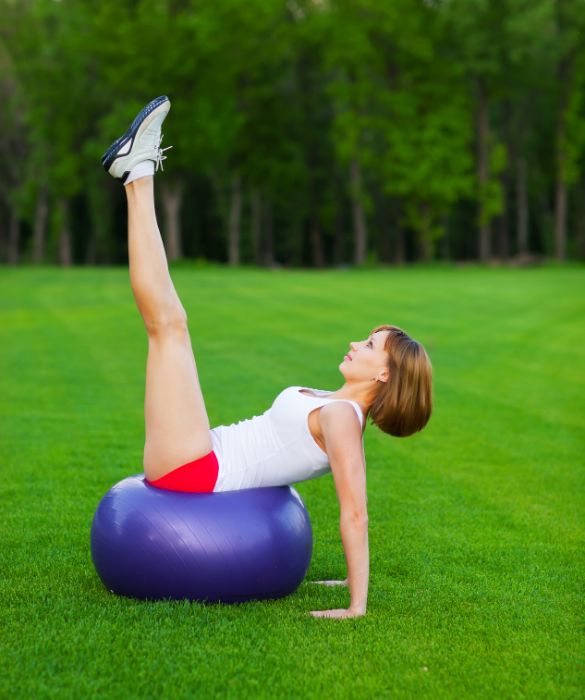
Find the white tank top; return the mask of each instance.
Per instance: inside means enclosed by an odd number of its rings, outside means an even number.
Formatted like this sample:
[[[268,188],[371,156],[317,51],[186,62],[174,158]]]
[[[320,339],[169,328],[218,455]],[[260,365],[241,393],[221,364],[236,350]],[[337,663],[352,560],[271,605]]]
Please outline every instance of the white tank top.
[[[354,407],[362,428],[365,420],[359,404],[352,400],[309,395],[299,391],[308,387],[292,386],[285,389],[278,395],[269,409],[261,415],[226,426],[222,425],[210,430],[212,445],[219,463],[219,473],[214,492],[293,484],[321,476],[331,470],[326,452],[321,449],[312,436],[308,423],[308,416],[311,411],[331,401],[347,401]]]

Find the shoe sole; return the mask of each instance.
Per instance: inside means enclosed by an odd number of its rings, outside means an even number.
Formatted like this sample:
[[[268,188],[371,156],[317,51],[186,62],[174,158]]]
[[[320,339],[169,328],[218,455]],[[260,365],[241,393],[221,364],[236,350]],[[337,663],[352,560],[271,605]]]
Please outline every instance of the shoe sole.
[[[104,168],[108,173],[116,158],[128,156],[132,150],[135,138],[138,131],[148,117],[159,107],[165,103],[170,101],[167,96],[159,96],[146,105],[137,115],[128,130],[109,147],[102,157],[101,161]],[[127,144],[130,141],[130,147],[127,152],[119,156],[117,154],[121,148]],[[129,171],[124,173],[122,177],[118,178],[123,182],[128,178]]]

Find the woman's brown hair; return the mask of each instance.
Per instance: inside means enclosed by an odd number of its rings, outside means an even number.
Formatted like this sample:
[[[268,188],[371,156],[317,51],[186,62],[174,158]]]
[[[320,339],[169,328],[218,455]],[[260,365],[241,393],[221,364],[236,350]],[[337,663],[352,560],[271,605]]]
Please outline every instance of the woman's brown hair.
[[[381,385],[368,414],[373,423],[383,431],[397,437],[405,437],[423,429],[429,420],[432,410],[432,364],[423,346],[398,327],[391,325],[382,325],[373,329],[372,334],[378,331],[386,330],[390,331],[384,345],[388,360],[389,379]]]

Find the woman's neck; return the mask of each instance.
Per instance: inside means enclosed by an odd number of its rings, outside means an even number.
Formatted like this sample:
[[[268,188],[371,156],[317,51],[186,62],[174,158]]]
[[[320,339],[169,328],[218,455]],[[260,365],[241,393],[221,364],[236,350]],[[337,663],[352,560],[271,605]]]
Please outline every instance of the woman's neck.
[[[365,382],[358,382],[356,383],[346,383],[335,391],[330,393],[330,398],[336,398],[352,400],[359,404],[365,416],[367,416],[376,394],[377,386],[370,386],[371,383]]]

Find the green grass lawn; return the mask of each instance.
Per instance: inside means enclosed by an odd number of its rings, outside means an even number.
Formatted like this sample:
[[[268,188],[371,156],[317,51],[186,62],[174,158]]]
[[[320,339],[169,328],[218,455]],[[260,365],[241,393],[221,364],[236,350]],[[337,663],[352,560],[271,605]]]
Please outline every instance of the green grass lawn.
[[[263,413],[282,389],[291,384],[333,390],[343,383],[338,368],[351,340],[362,340],[376,324],[396,323],[425,345],[434,366],[434,413],[425,431],[407,439],[391,438],[369,424],[365,434],[370,532],[370,586],[367,616],[348,620],[313,619],[308,611],[349,605],[347,589],[318,587],[311,580],[346,576],[345,561],[339,533],[337,500],[331,475],[296,485],[312,517],[314,554],[305,582],[287,599],[234,606],[165,601],[150,603],[116,597],[104,589],[92,565],[89,546],[90,525],[99,500],[115,482],[141,471],[144,436],[143,410],[146,337],[134,302],[126,269],[0,269],[0,558],[1,698],[502,698],[584,698],[583,631],[585,396],[585,268],[494,269],[478,267],[323,271],[231,269],[180,265],[171,271],[189,317],[191,336],[212,427]]]

